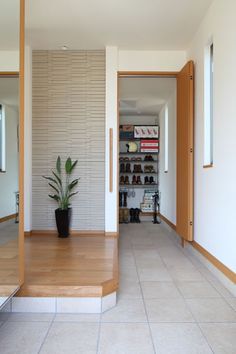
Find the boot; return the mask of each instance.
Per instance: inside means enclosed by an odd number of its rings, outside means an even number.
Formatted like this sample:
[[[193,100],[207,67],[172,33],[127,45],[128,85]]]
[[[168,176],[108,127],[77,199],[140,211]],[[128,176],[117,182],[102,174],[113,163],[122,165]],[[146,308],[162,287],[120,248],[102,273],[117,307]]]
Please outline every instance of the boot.
[[[129,183],[130,185],[129,178],[128,176],[125,176],[124,184],[128,185]]]
[[[120,207],[124,206],[122,204],[123,195],[123,192],[120,191],[119,194],[119,207]]]
[[[130,163],[127,163],[126,166],[126,171],[124,172],[128,173],[131,173],[131,167]]]
[[[127,208],[123,209],[124,216],[123,219],[124,223],[127,223],[125,224],[129,223],[129,210],[130,209]]]
[[[120,165],[120,173],[124,173],[125,171],[125,165],[126,164],[122,163]]]
[[[155,182],[153,176],[151,176],[149,180],[150,182],[150,184],[155,184]]]
[[[130,223],[134,223],[135,222],[134,215],[134,210],[132,207],[130,210]]]
[[[132,183],[133,185],[137,184],[136,177],[134,174],[132,178]]]
[[[120,224],[124,223],[124,209],[120,208],[119,211],[119,222]]]
[[[141,177],[139,176],[137,176],[137,184],[141,185],[142,184]]]
[[[145,179],[144,184],[150,184],[149,181],[149,180],[148,176],[145,176]]]
[[[138,172],[137,169],[137,165],[135,164],[133,168],[133,173],[137,173]]]
[[[135,223],[140,223],[139,212],[140,214],[140,209],[136,208],[135,210],[134,208],[134,218],[135,222],[134,220]]]
[[[123,206],[126,207],[127,207],[127,195],[128,193],[127,192],[123,192],[124,199]]]
[[[124,185],[125,181],[125,177],[124,176],[120,176],[120,185]]]
[[[138,166],[137,164],[137,172],[139,173],[143,173],[142,168],[140,163]]]

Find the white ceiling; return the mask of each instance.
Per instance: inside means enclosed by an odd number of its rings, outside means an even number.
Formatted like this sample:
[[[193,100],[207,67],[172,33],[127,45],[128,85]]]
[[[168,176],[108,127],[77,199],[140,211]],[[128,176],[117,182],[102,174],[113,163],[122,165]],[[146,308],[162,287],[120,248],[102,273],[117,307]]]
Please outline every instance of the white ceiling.
[[[119,90],[120,114],[123,115],[158,115],[158,114],[163,106],[170,97],[176,90],[176,79],[172,78],[144,78],[146,77],[140,78],[132,77],[134,78],[119,78]]]
[[[12,107],[16,109],[18,109],[19,105],[19,79],[17,78],[4,78],[0,77],[0,103],[5,104]]]
[[[0,5],[1,3],[0,14],[0,50],[18,50],[19,46],[19,8],[20,0],[1,0]]]
[[[174,49],[183,50],[187,48],[202,19],[212,0],[26,0],[30,4],[27,13],[27,27],[30,28],[30,35],[33,49],[58,49],[65,44],[71,49],[98,49],[103,48],[107,45],[114,45],[124,49],[152,49],[161,50]]]

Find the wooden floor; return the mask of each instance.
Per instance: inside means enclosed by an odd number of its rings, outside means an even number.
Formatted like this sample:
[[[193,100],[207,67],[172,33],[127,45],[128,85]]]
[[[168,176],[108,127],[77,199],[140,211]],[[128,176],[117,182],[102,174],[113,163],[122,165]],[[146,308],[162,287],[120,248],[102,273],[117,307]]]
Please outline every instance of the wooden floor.
[[[19,274],[18,269],[19,265],[18,252],[18,240],[11,240],[5,244],[0,246],[0,296],[10,296],[19,286]]]
[[[72,236],[66,239],[60,239],[53,235],[46,235],[42,235],[27,237],[25,244],[25,283],[17,295],[19,296],[70,297],[97,297],[106,295],[117,290],[118,286],[118,265],[117,242],[117,238],[106,238],[103,236]]]

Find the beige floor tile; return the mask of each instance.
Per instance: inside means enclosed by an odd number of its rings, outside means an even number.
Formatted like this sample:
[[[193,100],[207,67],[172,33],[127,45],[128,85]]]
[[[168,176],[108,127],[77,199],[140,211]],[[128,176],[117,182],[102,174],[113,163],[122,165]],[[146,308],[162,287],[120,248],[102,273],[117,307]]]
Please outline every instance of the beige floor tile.
[[[59,354],[67,354],[78,353],[95,354],[97,347],[99,323],[71,323],[73,322],[66,323],[58,322],[53,324],[49,331],[49,332],[40,352],[40,354],[50,354],[54,353]]]
[[[102,322],[146,322],[147,320],[144,305],[142,300],[140,299],[119,299],[116,306],[112,309],[102,314],[101,318]]]
[[[220,299],[186,299],[186,301],[194,316],[198,322],[227,322],[236,321],[236,312],[228,305],[224,299],[218,298]]]
[[[178,323],[180,324],[172,323],[168,323],[164,324],[158,323],[160,324],[151,324],[151,330],[154,343],[156,351],[156,353],[161,354],[208,354],[212,353],[212,352],[200,330],[196,324],[190,323]]]
[[[181,295],[174,283],[170,281],[171,282],[141,282],[142,292],[143,290],[143,295],[145,299],[166,299],[166,298],[170,299],[177,298],[181,298]]]
[[[120,281],[118,295],[119,299],[124,299],[122,298],[129,299],[142,299],[142,295],[140,285],[138,282],[128,281]]]
[[[221,296],[209,282],[205,281],[201,282],[177,282],[176,284],[182,294],[183,294],[184,298],[190,298],[188,299],[195,298],[217,298],[221,297]]]
[[[57,322],[99,322],[100,320],[100,314],[56,314],[54,321]]]
[[[236,298],[234,297],[232,298],[225,298],[225,300],[226,300],[228,304],[230,304],[233,309],[234,307],[235,312],[236,310]]]
[[[0,354],[37,354],[48,330],[50,323],[48,322],[5,322],[0,329]]]
[[[114,323],[103,323],[101,326],[101,331],[99,348],[98,353],[101,354],[154,354],[154,351],[148,325],[139,323],[134,324],[128,323],[120,323],[122,324]]]
[[[201,273],[195,268],[191,268],[181,267],[178,268],[173,266],[174,267],[172,267],[168,269],[172,277],[175,281],[204,281],[205,279]]]
[[[204,334],[207,339],[215,354],[235,354],[236,352],[236,323],[226,323],[222,324],[216,323],[213,323],[209,324],[200,324],[200,326]]]
[[[9,316],[8,321],[13,322],[35,322],[51,322],[54,318],[55,315],[51,313],[52,314],[46,313],[11,313]]]
[[[138,273],[140,281],[172,281],[172,278],[169,273],[167,269],[163,266],[157,266],[155,267],[147,267],[139,269],[138,268]]]
[[[145,301],[148,317],[149,322],[194,322],[194,319],[191,313],[182,299],[145,299]]]

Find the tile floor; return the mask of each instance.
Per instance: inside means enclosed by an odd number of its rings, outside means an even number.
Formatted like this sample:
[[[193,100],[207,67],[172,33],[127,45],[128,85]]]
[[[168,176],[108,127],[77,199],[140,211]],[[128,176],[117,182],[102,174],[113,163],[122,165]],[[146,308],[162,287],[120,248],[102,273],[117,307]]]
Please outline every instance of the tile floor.
[[[164,225],[154,225],[145,222],[139,225],[126,225],[121,227],[120,250],[120,288],[117,306],[101,315],[61,314],[44,314],[0,313],[0,354],[32,354],[37,353],[62,354],[130,354],[175,353],[179,354],[236,353],[236,298],[200,263],[193,256],[189,256],[183,251],[174,235],[173,231],[169,231]]]

